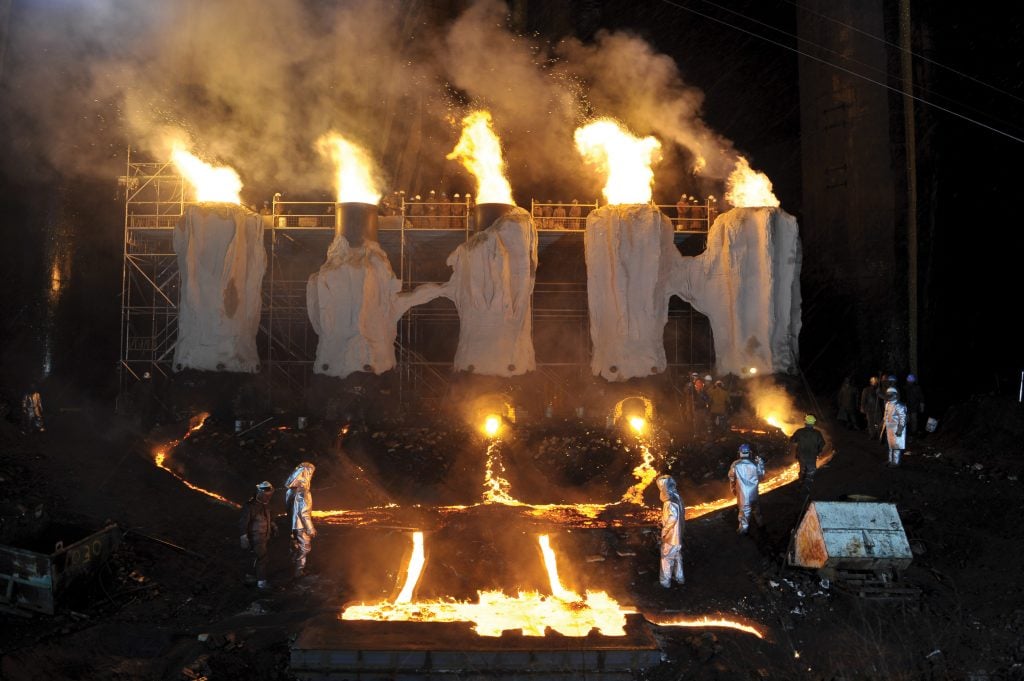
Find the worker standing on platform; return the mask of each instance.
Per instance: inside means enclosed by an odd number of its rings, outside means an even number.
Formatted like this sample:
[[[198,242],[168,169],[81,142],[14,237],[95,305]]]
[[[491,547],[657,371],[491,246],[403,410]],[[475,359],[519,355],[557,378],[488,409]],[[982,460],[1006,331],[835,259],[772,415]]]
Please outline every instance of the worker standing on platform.
[[[659,581],[662,587],[669,588],[673,581],[680,585],[685,583],[683,565],[683,549],[682,545],[684,525],[684,507],[675,481],[670,475],[661,475],[656,480],[662,503],[662,509]]]
[[[292,555],[295,577],[301,577],[306,574],[305,569],[308,555],[311,549],[311,542],[316,533],[312,520],[312,498],[310,490],[311,480],[315,470],[315,464],[304,462],[298,465],[285,482],[286,491],[285,502],[289,517],[292,540]]]

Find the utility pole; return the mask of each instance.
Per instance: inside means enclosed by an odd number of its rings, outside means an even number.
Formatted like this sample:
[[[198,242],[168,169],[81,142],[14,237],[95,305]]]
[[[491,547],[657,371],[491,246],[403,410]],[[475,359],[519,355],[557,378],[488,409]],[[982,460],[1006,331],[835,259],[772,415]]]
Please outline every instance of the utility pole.
[[[900,0],[899,9],[899,25],[901,56],[901,72],[902,82],[906,164],[907,168],[907,250],[909,370],[913,373],[918,373],[918,243],[915,110],[913,95],[912,31],[910,9],[910,0]]]

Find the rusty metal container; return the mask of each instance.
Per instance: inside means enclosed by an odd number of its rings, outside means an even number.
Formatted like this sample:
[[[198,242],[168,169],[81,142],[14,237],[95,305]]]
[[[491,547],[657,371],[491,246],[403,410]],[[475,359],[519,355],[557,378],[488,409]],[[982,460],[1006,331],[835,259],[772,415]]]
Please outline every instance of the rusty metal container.
[[[0,609],[33,611],[54,615],[61,596],[77,582],[86,581],[107,561],[120,542],[122,534],[118,526],[113,524],[91,534],[77,528],[51,528],[44,535],[26,543],[24,547],[0,544]]]
[[[489,227],[501,217],[512,211],[515,207],[515,205],[499,203],[481,203],[474,206],[474,231],[481,231]]]
[[[831,502],[815,501],[810,503],[796,530],[790,552],[789,564],[809,568],[831,568],[849,570],[905,569],[912,561],[912,552],[895,505],[887,503],[867,502]]]
[[[365,241],[377,241],[378,223],[378,207],[372,204],[353,202],[337,203],[336,210],[336,221],[335,225],[336,231],[342,233],[352,247],[362,246]]]

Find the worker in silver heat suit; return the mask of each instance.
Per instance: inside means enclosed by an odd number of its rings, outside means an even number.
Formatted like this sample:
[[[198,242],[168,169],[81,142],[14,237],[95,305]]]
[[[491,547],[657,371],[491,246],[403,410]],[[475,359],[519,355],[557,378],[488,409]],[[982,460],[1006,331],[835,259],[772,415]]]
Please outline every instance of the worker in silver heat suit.
[[[662,587],[669,588],[673,580],[680,585],[685,583],[683,567],[683,548],[682,544],[684,525],[684,507],[674,479],[668,475],[662,475],[655,479],[663,505],[662,509],[660,561],[660,583]]]
[[[899,401],[898,390],[892,386],[886,389],[886,401],[883,414],[882,427],[887,440],[889,456],[887,466],[892,467],[898,467],[901,462],[902,453],[906,446],[907,406]]]
[[[291,533],[291,550],[295,577],[304,577],[307,557],[311,549],[311,542],[316,533],[312,520],[312,498],[310,490],[312,476],[315,471],[315,465],[308,462],[302,462],[294,470],[285,482],[286,491],[285,502],[289,514]]]
[[[728,474],[729,482],[737,501],[738,525],[737,534],[747,534],[749,529],[751,514],[760,526],[764,526],[760,510],[758,494],[758,486],[765,474],[765,462],[760,456],[752,457],[752,451],[749,444],[744,443],[739,446],[738,450],[739,458],[731,464]]]

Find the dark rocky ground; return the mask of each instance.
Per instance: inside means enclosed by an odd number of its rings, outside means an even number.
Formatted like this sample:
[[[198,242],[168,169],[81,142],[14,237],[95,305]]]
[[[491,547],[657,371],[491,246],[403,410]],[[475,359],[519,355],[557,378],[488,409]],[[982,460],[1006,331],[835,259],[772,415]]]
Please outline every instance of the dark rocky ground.
[[[531,535],[547,530],[558,552],[564,581],[577,589],[605,589],[621,602],[655,614],[726,613],[760,623],[769,632],[764,640],[729,630],[652,627],[666,661],[636,674],[638,679],[1024,679],[1024,587],[1021,582],[1024,418],[1017,402],[979,395],[943,414],[939,431],[912,443],[903,469],[886,469],[883,445],[825,422],[836,455],[819,475],[812,498],[826,500],[874,498],[896,504],[915,555],[900,584],[921,590],[918,599],[881,602],[849,596],[817,575],[784,564],[791,529],[802,514],[803,498],[792,486],[769,493],[762,500],[766,526],[743,538],[734,534],[734,510],[727,509],[687,522],[686,585],[666,591],[657,586],[656,531],[636,521],[613,529],[566,527],[499,506],[437,515],[435,505],[472,504],[480,499],[486,440],[472,428],[441,419],[356,425],[342,435],[339,423],[316,420],[300,431],[293,416],[279,414],[246,434],[235,435],[233,420],[217,415],[170,453],[168,466],[193,483],[241,503],[260,479],[280,484],[300,460],[316,462],[315,509],[402,505],[365,525],[321,523],[310,560],[312,576],[296,583],[288,579],[287,542],[272,544],[274,592],[262,595],[245,582],[245,556],[237,547],[237,510],[195,491],[152,463],[155,449],[184,435],[184,419],[143,432],[104,407],[51,409],[45,433],[26,434],[8,420],[0,424],[0,543],[26,546],[63,526],[94,530],[114,521],[126,532],[119,548],[90,581],[65,596],[56,616],[0,614],[0,677],[7,679],[289,679],[288,648],[308,619],[339,610],[346,601],[384,599],[394,591],[411,527],[429,529],[430,558],[419,596],[471,598],[479,588],[544,588]],[[604,425],[555,420],[516,426],[499,446],[513,494],[530,502],[614,501],[631,482],[639,451],[630,436]],[[789,463],[781,434],[727,434],[694,442],[663,422],[655,465],[675,473],[687,504],[722,496],[726,470],[741,439],[751,439],[773,468]],[[656,493],[648,488],[644,502],[657,509]]]

